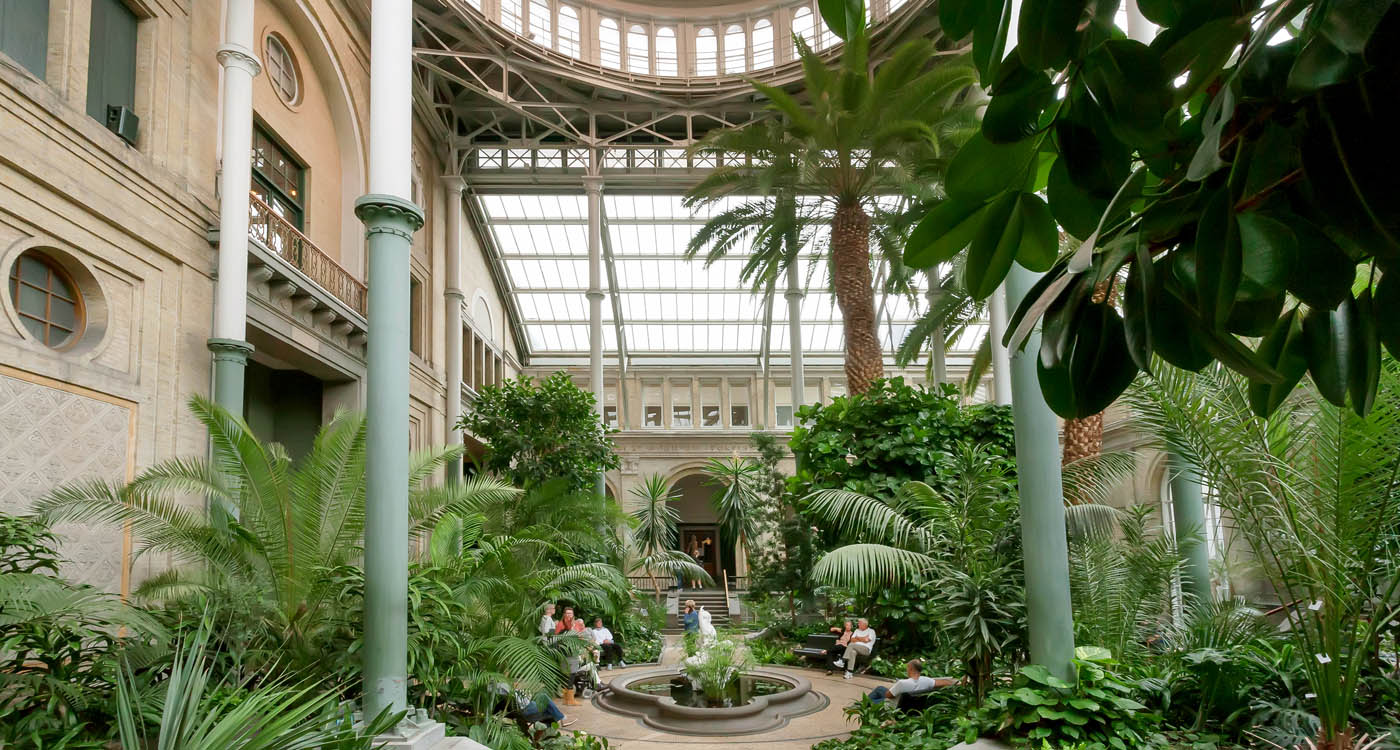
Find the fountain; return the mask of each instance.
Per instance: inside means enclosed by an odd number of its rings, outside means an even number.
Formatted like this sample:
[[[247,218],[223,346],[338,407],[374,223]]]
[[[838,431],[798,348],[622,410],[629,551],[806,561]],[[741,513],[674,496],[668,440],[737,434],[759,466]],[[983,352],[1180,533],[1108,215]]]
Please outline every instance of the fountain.
[[[658,668],[619,677],[610,683],[609,690],[594,700],[604,710],[636,717],[648,726],[666,731],[696,735],[737,735],[768,731],[786,725],[790,719],[817,711],[829,705],[826,697],[813,691],[809,679],[768,669],[753,669],[752,658],[742,640],[718,640],[708,612],[701,610],[700,648],[683,662],[679,673],[673,668]]]

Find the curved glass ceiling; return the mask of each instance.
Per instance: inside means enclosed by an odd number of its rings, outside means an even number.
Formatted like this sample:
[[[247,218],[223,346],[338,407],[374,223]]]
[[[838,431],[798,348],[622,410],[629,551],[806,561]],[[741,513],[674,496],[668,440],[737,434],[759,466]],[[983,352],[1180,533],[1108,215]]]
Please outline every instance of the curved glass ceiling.
[[[609,277],[614,275],[626,352],[630,354],[716,354],[755,355],[761,353],[766,308],[763,295],[753,293],[739,278],[744,256],[739,255],[705,266],[702,260],[689,261],[682,257],[688,241],[710,215],[726,208],[721,204],[697,213],[685,208],[677,195],[603,195],[604,251],[611,250],[613,273],[604,273],[604,293],[612,295]],[[581,194],[488,194],[477,197],[519,310],[532,355],[586,355],[588,351],[588,230],[586,197]],[[820,233],[812,239],[800,265],[806,291],[801,307],[803,348],[806,352],[839,354],[843,346],[840,313],[829,291],[825,259],[818,254],[826,239]],[[882,343],[887,353],[894,352],[919,313],[906,297],[891,295],[877,298]],[[788,307],[781,287],[773,299],[770,345],[774,354],[783,355],[788,347]],[[618,345],[612,298],[603,300],[604,350],[616,353]],[[971,328],[953,349],[969,354],[985,332],[985,325]]]

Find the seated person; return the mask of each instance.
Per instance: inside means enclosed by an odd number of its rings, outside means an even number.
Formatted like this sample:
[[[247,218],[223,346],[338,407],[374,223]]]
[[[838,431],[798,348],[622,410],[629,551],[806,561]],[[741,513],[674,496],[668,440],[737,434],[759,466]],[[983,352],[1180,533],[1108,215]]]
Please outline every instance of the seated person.
[[[544,605],[543,615],[540,621],[539,628],[540,634],[545,636],[555,634],[556,623],[553,617],[555,613],[555,604],[551,602]]]
[[[560,634],[571,631],[573,632],[582,633],[586,628],[582,620],[576,618],[572,607],[565,607],[563,611],[563,616],[555,625],[555,633]]]
[[[567,719],[563,713],[550,699],[546,698],[542,707],[524,691],[513,690],[506,683],[498,682],[491,685],[491,690],[504,700],[506,715],[518,715],[526,724],[543,723],[548,724],[559,723],[561,727],[567,727],[575,723],[576,719]]]
[[[839,636],[832,648],[826,651],[826,660],[828,664],[827,674],[831,673],[832,669],[836,668],[834,662],[839,660],[845,649],[850,643],[850,639],[853,633],[852,621],[846,619],[841,628],[831,627],[830,632]]]
[[[842,658],[832,663],[835,667],[845,669],[844,679],[851,679],[859,658],[869,656],[877,639],[875,632],[870,628],[867,618],[860,618],[857,623],[859,627],[852,633]]]
[[[698,634],[700,629],[700,623],[699,614],[696,608],[696,604],[694,600],[685,600],[682,619],[683,627],[686,634],[694,633]]]
[[[875,688],[869,695],[871,701],[878,703],[890,698],[894,698],[901,695],[925,692],[940,686],[936,680],[922,675],[922,662],[918,659],[912,659],[906,666],[907,678],[896,681],[891,687],[880,686]]]
[[[603,626],[602,618],[596,618],[594,628],[590,631],[592,639],[600,652],[599,662],[610,670],[615,662],[625,669],[627,665],[623,659],[623,653],[621,647],[616,643],[610,630]]]

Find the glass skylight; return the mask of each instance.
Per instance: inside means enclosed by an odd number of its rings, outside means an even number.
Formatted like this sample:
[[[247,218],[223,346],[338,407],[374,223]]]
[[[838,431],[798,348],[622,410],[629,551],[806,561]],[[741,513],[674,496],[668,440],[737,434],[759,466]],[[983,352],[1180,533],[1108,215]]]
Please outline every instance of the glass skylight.
[[[724,354],[756,357],[762,350],[763,322],[768,310],[762,295],[753,293],[739,277],[746,256],[738,254],[706,266],[702,260],[686,260],[683,256],[688,241],[711,214],[725,209],[728,203],[697,213],[683,207],[680,196],[653,194],[604,194],[604,240],[611,248],[624,336],[629,353]],[[477,197],[503,262],[532,354],[586,356],[589,346],[587,201],[582,194],[488,194]],[[806,293],[801,304],[803,349],[815,354],[838,354],[844,349],[840,311],[828,289],[827,262],[821,249],[825,233],[818,233],[798,263]],[[924,306],[899,295],[876,295],[882,347],[893,353]],[[783,356],[789,344],[788,308],[781,285],[773,298],[770,345],[775,356]],[[602,306],[605,351],[615,352],[618,346],[610,284],[605,267],[602,290],[609,295]],[[970,352],[981,339],[974,325],[956,346]]]

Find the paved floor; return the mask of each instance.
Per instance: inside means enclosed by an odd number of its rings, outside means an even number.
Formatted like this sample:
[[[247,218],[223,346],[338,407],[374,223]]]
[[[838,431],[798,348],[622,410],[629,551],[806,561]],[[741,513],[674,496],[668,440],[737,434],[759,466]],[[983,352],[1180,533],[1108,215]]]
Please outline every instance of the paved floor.
[[[859,675],[848,682],[838,672],[827,678],[822,671],[787,667],[764,667],[770,669],[801,674],[811,680],[814,691],[825,694],[831,703],[819,712],[793,719],[787,726],[764,733],[731,737],[699,737],[663,732],[641,724],[637,719],[608,713],[587,700],[577,707],[561,707],[569,717],[579,719],[569,729],[607,737],[614,748],[629,750],[661,750],[680,747],[689,750],[724,749],[751,746],[758,750],[808,750],[815,743],[829,738],[846,736],[853,727],[847,724],[842,709],[878,685],[889,682]],[[634,670],[653,669],[655,667],[632,667],[626,670],[602,671],[599,676],[606,682]]]

